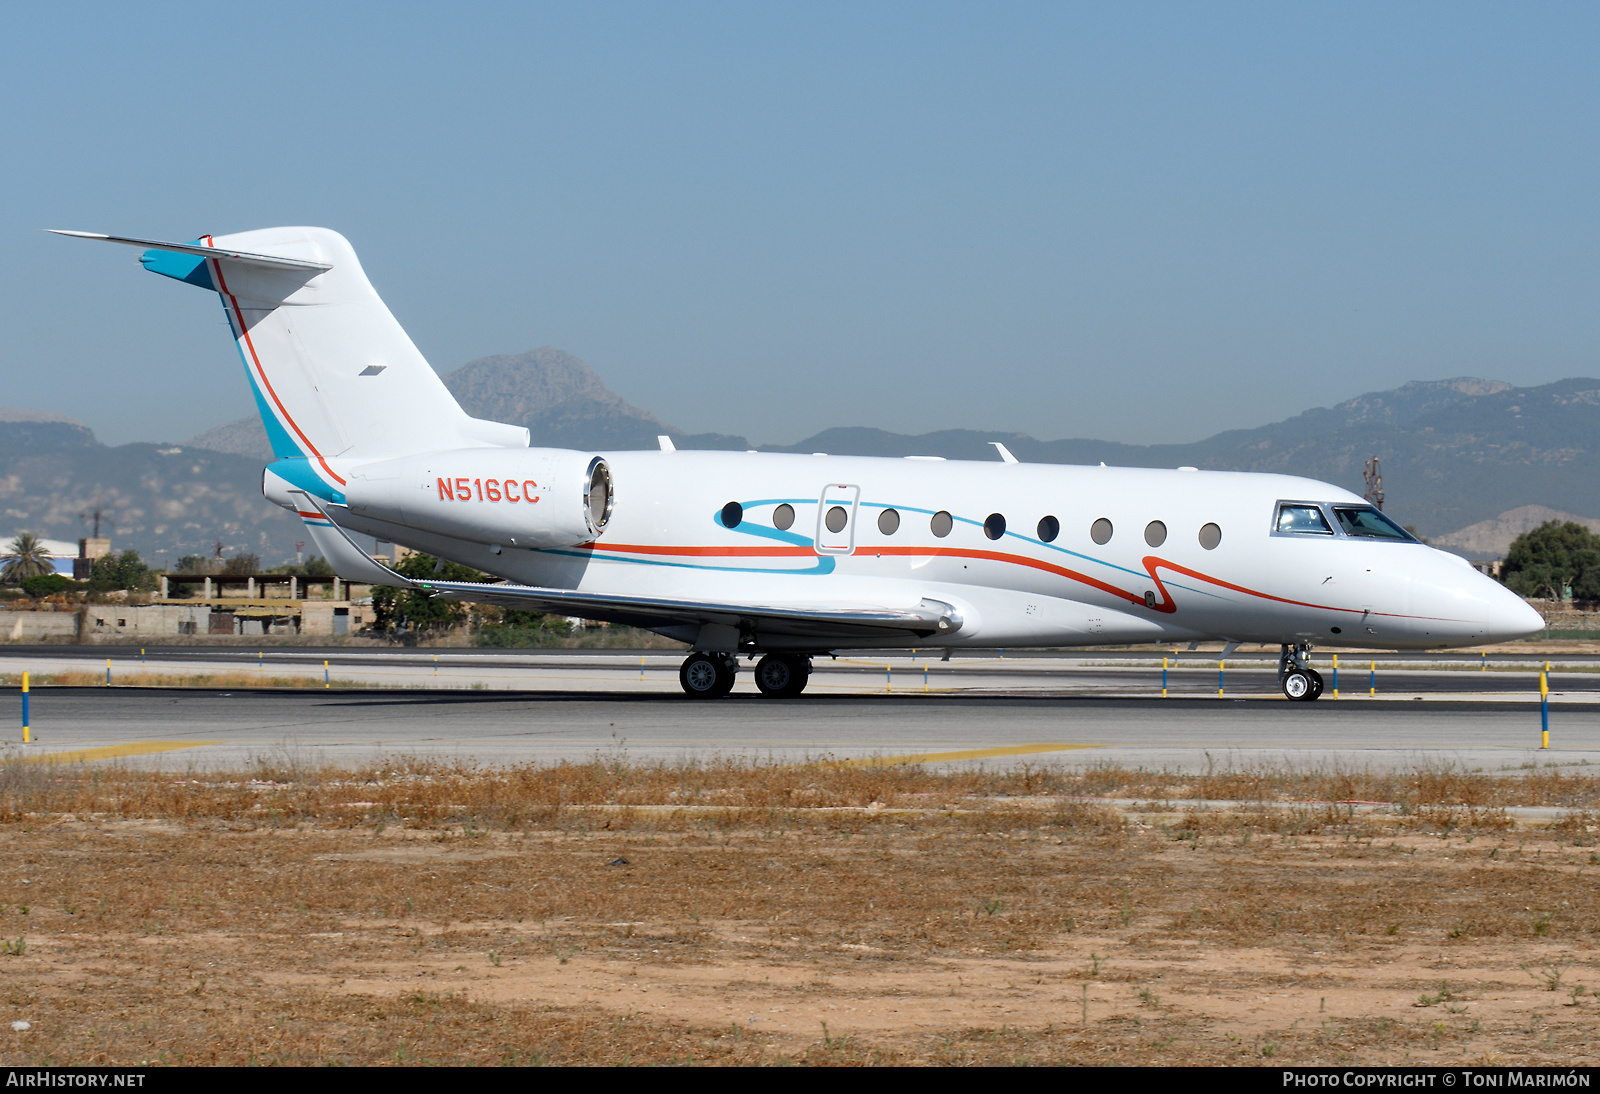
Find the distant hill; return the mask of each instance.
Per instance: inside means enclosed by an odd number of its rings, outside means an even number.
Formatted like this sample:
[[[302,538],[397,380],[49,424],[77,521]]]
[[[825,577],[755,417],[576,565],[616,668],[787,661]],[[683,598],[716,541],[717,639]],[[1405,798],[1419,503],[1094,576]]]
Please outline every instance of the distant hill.
[[[0,457],[38,452],[57,452],[92,446],[96,444],[93,434],[88,428],[68,417],[45,411],[0,407]],[[4,497],[4,486],[0,486],[0,498]]]
[[[295,540],[305,538],[300,522],[260,496],[261,458],[144,443],[110,447],[100,444],[88,429],[69,420],[14,417],[13,412],[0,412],[0,538],[7,542],[16,532],[26,530],[51,539],[73,541],[89,532],[88,515],[99,509],[103,515],[102,531],[112,537],[114,550],[136,549],[144,559],[168,566],[186,554],[208,554],[219,538],[231,552],[243,549],[260,555],[269,565],[293,554]]]
[[[680,448],[743,449],[750,447],[744,438],[713,434],[690,434],[663,423],[651,413],[634,407],[609,389],[585,361],[548,345],[519,355],[499,355],[476,359],[443,377],[445,383],[469,415],[528,427],[536,446],[621,450],[656,448],[658,435],[669,435]]]
[[[536,446],[619,450],[657,448],[659,435],[672,435],[675,444],[687,448],[744,450],[752,446],[742,437],[713,434],[688,434],[631,405],[609,389],[584,360],[552,347],[543,347],[520,354],[478,358],[441,377],[463,408],[473,416],[528,427]],[[257,414],[225,423],[182,442],[185,446],[271,459],[270,445]]]
[[[274,456],[259,414],[252,414],[246,417],[227,422],[181,442],[181,446],[208,450],[244,456],[263,461],[270,461]]]
[[[761,446],[762,450],[891,456],[934,455],[955,459],[994,460],[991,440],[1002,441],[1023,461],[1280,472],[1319,478],[1362,493],[1362,461],[1376,454],[1382,462],[1389,513],[1433,539],[1467,553],[1489,553],[1536,506],[1587,522],[1600,516],[1600,380],[1581,378],[1521,389],[1500,381],[1462,378],[1411,383],[1251,429],[1231,430],[1193,443],[1145,446],[1090,439],[1039,440],[1023,434],[966,430],[904,435],[868,427],[833,428],[794,444]],[[529,427],[535,444],[607,450],[654,448],[659,434],[671,436],[679,448],[740,450],[757,446],[734,434],[687,434],[613,393],[583,360],[549,346],[524,353],[480,358],[443,377],[469,414]],[[219,426],[180,445],[238,457],[245,463],[207,465],[236,486],[218,484],[214,517],[199,494],[187,504],[200,525],[209,519],[275,545],[248,548],[278,557],[283,533],[246,530],[250,512],[276,521],[276,511],[258,498],[259,463],[270,458],[261,424],[253,417]],[[87,469],[93,452],[105,453],[86,428],[65,418],[0,411],[0,455],[78,449]],[[153,462],[150,472],[163,482],[177,463],[149,455],[157,446],[126,446],[113,451]],[[10,508],[13,523],[32,518],[35,508]],[[135,504],[129,496],[130,511],[158,512],[153,499]],[[252,505],[232,496],[237,490],[256,495]],[[42,534],[62,535],[58,525],[37,528]]]
[[[1500,558],[1506,555],[1512,542],[1520,535],[1551,521],[1562,523],[1572,522],[1581,524],[1596,532],[1600,532],[1600,518],[1588,518],[1538,505],[1528,505],[1502,513],[1496,518],[1471,525],[1461,530],[1431,539],[1431,544],[1474,558]]]
[[[1024,461],[1159,467],[1195,466],[1207,469],[1288,473],[1322,479],[1362,493],[1362,461],[1375,455],[1381,458],[1388,512],[1430,536],[1451,532],[1530,504],[1582,514],[1600,514],[1600,379],[1572,379],[1521,389],[1502,382],[1461,378],[1445,381],[1408,383],[1391,391],[1371,393],[1254,429],[1228,431],[1190,444],[1142,446],[1078,439],[1043,442],[1024,435],[955,430],[910,437],[871,429],[836,429],[772,450],[896,456],[920,454],[969,459],[996,459],[986,441],[999,440]]]

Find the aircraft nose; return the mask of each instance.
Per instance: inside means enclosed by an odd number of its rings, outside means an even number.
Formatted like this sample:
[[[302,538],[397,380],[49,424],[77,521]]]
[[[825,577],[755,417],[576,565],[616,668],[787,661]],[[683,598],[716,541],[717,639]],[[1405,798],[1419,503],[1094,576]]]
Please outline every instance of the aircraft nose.
[[[1544,631],[1544,617],[1529,603],[1511,590],[1507,589],[1506,620],[1506,627],[1520,639]]]
[[[1509,641],[1530,636],[1545,628],[1545,622],[1541,614],[1514,592],[1496,582],[1492,596],[1486,598],[1484,624],[1488,632],[1485,636],[1486,641]]]
[[[1422,629],[1428,639],[1453,644],[1487,644],[1518,640],[1537,633],[1545,627],[1543,617],[1517,594],[1495,579],[1475,571],[1464,559],[1441,552],[1430,559],[1430,564],[1413,571],[1413,611],[1429,620]]]

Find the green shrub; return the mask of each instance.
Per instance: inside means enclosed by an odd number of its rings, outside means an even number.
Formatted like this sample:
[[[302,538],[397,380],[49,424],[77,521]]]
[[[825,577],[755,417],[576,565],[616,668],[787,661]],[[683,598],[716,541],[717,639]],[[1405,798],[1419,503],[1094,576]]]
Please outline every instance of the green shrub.
[[[78,583],[59,574],[53,573],[24,578],[21,582],[21,587],[28,596],[35,598],[41,598],[66,592],[78,588]]]
[[[1550,521],[1516,538],[1511,545],[1502,568],[1502,578],[1512,590],[1524,596],[1562,598],[1569,586],[1573,597],[1580,599],[1600,599],[1600,537],[1579,523]]]
[[[128,550],[119,554],[109,554],[94,561],[87,587],[90,592],[100,593],[118,590],[124,590],[136,592],[156,589],[158,582],[156,576],[147,565],[143,563],[136,551]]]

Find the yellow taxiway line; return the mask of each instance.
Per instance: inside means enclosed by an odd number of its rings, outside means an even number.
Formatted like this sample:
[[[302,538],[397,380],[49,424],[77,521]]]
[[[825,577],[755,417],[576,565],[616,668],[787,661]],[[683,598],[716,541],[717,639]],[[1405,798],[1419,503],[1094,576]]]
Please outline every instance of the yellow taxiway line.
[[[18,757],[15,762],[32,763],[71,764],[165,752],[222,743],[214,740],[198,740],[194,741],[146,741],[72,751]]]
[[[819,766],[846,767],[873,767],[948,762],[1057,752],[1105,747],[1100,744],[1066,743],[1049,744],[1031,744],[967,750],[880,757],[870,757],[828,762]]]

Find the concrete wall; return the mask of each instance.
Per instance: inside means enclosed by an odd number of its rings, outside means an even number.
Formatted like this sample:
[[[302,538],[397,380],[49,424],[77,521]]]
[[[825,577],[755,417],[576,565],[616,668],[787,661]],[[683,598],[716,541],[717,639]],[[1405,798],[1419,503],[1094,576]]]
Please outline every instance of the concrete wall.
[[[109,604],[88,606],[85,621],[86,637],[107,636],[126,636],[149,637],[185,634],[205,634],[209,623],[209,611],[203,606],[190,607],[168,606],[133,606]]]
[[[0,640],[27,642],[42,639],[72,638],[77,633],[77,615],[75,611],[0,611]]]
[[[269,635],[318,634],[331,636],[357,633],[373,621],[372,605],[341,601],[287,602],[270,610],[259,604],[230,610],[223,605],[172,603],[146,606],[112,605],[89,605],[84,614],[85,640],[117,637],[151,639],[175,636],[202,638],[208,635]],[[0,611],[0,641],[22,642],[70,639],[78,634],[77,611]]]

